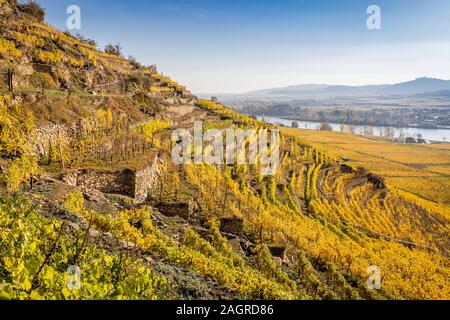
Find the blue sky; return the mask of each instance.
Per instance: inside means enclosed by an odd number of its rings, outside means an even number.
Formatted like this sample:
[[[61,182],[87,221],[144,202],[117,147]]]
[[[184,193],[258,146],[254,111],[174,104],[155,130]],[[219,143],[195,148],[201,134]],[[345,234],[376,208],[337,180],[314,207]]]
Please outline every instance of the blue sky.
[[[355,85],[401,82],[422,76],[450,79],[450,1],[445,0],[241,0],[126,0],[38,0],[46,9],[48,22],[64,31],[67,17],[66,8],[74,3],[82,9],[82,27],[80,33],[97,41],[102,48],[106,43],[121,42],[125,55],[132,55],[145,64],[156,64],[159,70],[186,85],[195,93],[222,93],[243,92],[257,89],[310,83],[350,84]],[[382,30],[374,31],[367,30],[367,7],[372,4],[378,5],[381,9]]]

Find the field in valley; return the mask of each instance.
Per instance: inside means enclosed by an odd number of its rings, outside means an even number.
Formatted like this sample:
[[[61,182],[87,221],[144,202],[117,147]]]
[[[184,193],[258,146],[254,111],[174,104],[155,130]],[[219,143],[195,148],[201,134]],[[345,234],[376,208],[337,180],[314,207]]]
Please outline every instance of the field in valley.
[[[320,146],[336,155],[348,158],[350,164],[366,168],[372,172],[385,178],[387,182],[391,185],[431,201],[450,205],[450,144],[446,143],[439,144],[425,145],[402,144],[389,142],[381,139],[370,138],[346,133],[318,131],[295,129],[282,129],[295,135],[312,144]]]

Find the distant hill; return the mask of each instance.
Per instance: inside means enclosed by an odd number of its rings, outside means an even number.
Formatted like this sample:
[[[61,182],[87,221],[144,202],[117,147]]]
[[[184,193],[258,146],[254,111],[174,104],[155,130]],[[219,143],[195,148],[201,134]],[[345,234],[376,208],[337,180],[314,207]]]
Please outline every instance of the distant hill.
[[[254,91],[239,95],[243,97],[301,98],[321,98],[344,97],[378,96],[401,95],[408,95],[427,94],[437,92],[450,90],[450,80],[444,80],[424,77],[410,81],[391,85],[388,84],[382,85],[351,86],[341,85],[312,84],[302,85],[298,85],[280,88],[266,89]]]
[[[441,91],[450,90],[450,80],[445,80],[423,77],[425,78],[419,78],[415,80],[397,84],[390,86],[383,91],[383,93],[388,95],[403,94],[419,94],[436,92]]]
[[[376,85],[358,86],[354,86],[334,85],[320,90],[316,92],[320,96],[328,97],[337,96],[374,96],[378,95],[385,89],[389,87],[389,85]],[[312,91],[310,94],[314,94]]]
[[[383,89],[388,87],[388,85],[370,86],[356,86],[334,85],[325,85],[312,84],[308,85],[291,86],[284,88],[279,88],[260,90],[247,93],[245,96],[272,96],[295,97],[300,97],[298,96],[315,98],[337,96],[350,96],[373,95],[378,95]]]
[[[249,92],[246,94],[251,95],[256,95],[265,94],[269,95],[276,94],[294,94],[300,92],[305,92],[325,89],[331,86],[324,84],[307,84],[305,85],[296,85],[285,87],[269,89],[266,89]]]

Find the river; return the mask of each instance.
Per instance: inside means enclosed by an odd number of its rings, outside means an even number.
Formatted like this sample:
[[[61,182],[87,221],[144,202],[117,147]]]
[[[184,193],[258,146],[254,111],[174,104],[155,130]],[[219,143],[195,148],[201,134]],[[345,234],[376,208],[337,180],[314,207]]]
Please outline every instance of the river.
[[[408,127],[404,127],[400,128],[393,128],[395,132],[395,136],[397,139],[402,133],[404,137],[412,137],[417,138],[417,134],[421,134],[423,139],[433,141],[446,142],[450,142],[450,129],[427,129]],[[275,124],[279,123],[284,125],[290,128],[293,121],[297,121],[299,125],[299,128],[304,129],[317,130],[321,124],[320,122],[305,121],[299,120],[288,120],[280,118],[264,116],[264,118],[268,123]],[[373,130],[374,136],[382,136],[382,133],[386,127],[378,126],[370,126]],[[361,133],[365,126],[359,125],[351,125],[351,126],[356,134],[361,134]],[[335,123],[328,123],[332,127],[333,131],[341,131],[341,124]],[[262,117],[258,117],[258,119],[262,120]]]

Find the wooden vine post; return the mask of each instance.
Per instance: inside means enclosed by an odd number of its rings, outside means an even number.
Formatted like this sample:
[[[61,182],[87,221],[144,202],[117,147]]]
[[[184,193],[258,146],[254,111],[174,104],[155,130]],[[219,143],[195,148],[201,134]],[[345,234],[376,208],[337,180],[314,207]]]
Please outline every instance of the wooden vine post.
[[[8,90],[9,92],[13,92],[13,79],[14,73],[12,69],[8,69],[7,76],[8,86]]]

